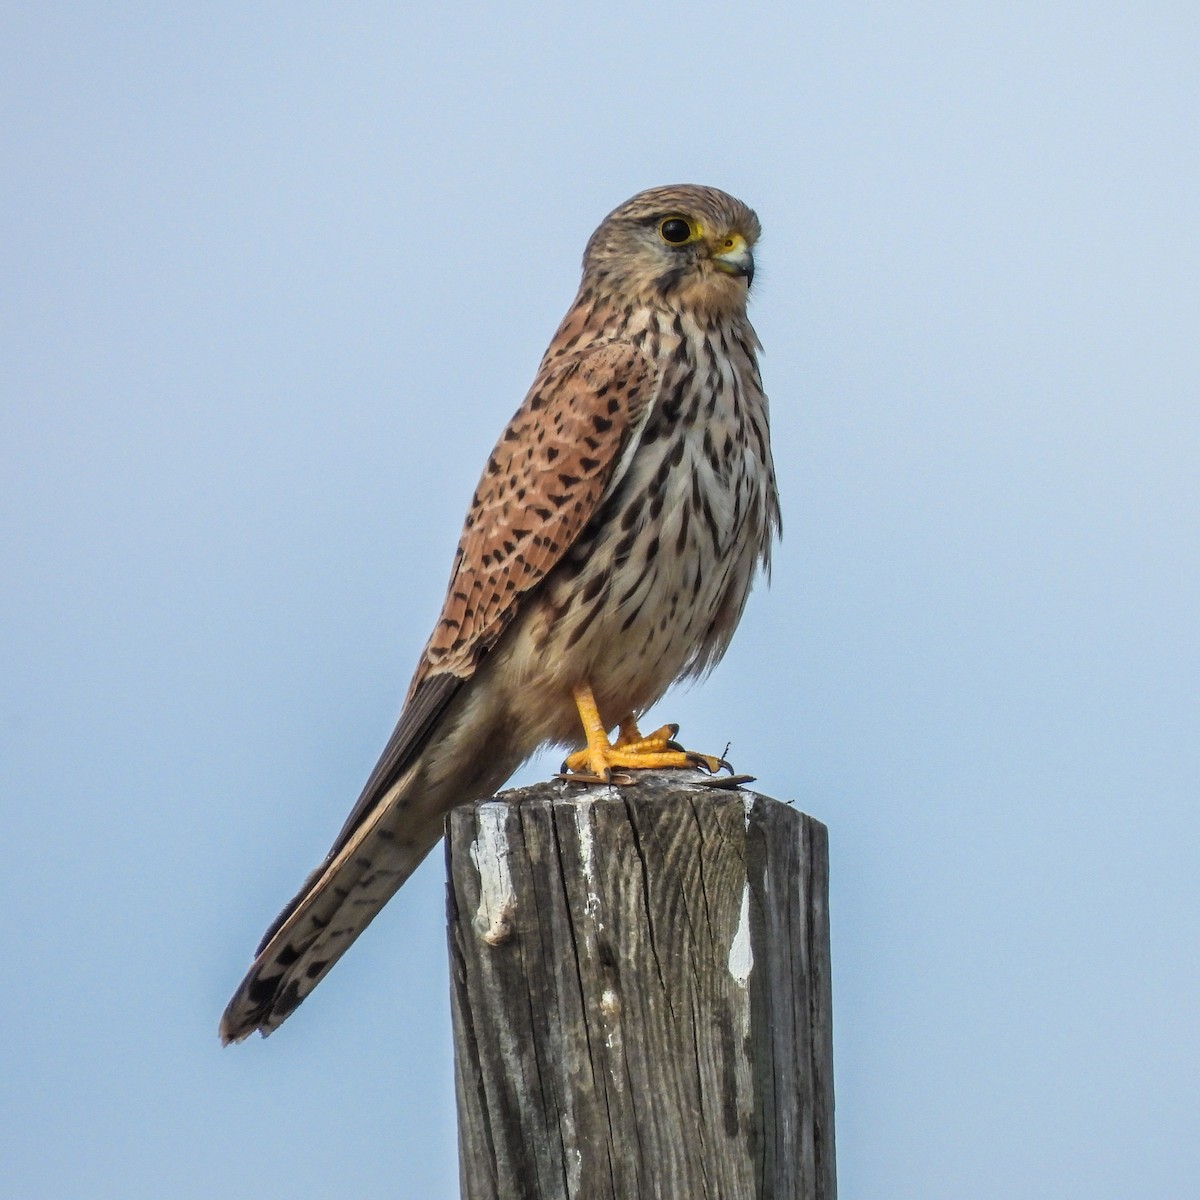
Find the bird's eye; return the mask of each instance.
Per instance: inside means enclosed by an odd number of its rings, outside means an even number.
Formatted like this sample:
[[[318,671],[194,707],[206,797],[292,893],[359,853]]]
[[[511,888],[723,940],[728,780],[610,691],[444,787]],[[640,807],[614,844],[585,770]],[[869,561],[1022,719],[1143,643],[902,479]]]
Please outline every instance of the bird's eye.
[[[687,242],[695,236],[692,225],[686,219],[679,217],[670,217],[663,221],[659,227],[660,236],[668,243],[679,245]]]

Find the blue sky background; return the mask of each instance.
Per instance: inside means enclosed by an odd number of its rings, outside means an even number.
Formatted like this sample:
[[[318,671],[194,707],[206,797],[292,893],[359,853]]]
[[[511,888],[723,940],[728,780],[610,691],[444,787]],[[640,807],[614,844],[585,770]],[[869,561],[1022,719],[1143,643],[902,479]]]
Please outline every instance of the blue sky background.
[[[458,1194],[440,856],[429,862],[294,1019],[272,1040],[221,1050],[215,1024],[266,923],[328,846],[384,741],[440,600],[461,518],[482,463],[574,291],[583,242],[606,211],[642,187],[685,180],[723,186],[757,207],[765,228],[752,315],[763,341],[786,526],[772,589],[756,592],[729,657],[711,680],[661,706],[698,748],[731,745],[736,766],[828,823],[832,838],[838,1172],[844,1197],[1096,1200],[1190,1195],[1200,1174],[1200,550],[1200,9],[1193,3],[469,5],[7,5],[0,19],[0,254],[0,819],[3,985],[0,989],[0,1193],[26,1199]]]

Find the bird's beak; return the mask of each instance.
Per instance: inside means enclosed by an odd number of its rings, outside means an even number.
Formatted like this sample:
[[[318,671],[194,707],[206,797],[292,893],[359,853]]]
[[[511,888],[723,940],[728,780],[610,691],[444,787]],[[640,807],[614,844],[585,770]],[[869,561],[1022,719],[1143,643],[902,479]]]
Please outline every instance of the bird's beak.
[[[739,234],[732,234],[718,241],[716,250],[711,257],[715,267],[725,273],[738,277],[745,277],[748,287],[752,282],[754,271],[754,259],[750,247],[743,236]]]

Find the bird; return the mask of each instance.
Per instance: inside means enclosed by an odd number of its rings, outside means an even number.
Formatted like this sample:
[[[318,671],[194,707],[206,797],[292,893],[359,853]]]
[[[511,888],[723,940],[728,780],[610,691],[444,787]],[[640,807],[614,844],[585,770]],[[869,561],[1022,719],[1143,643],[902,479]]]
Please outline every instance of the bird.
[[[642,191],[609,213],[585,244],[580,288],[542,358],[532,386],[491,452],[468,509],[443,607],[419,660],[393,733],[328,854],[268,929],[251,967],[223,1013],[219,1035],[225,1044],[274,1031],[315,987],[441,838],[445,816],[454,806],[487,798],[538,748],[584,744],[563,763],[566,779],[627,783],[630,771],[693,766],[716,772],[724,760],[681,749],[672,724],[643,735],[637,722],[673,683],[706,674],[725,653],[756,577],[770,570],[772,546],[782,527],[756,333],[746,314],[761,223],[746,204],[715,187],[673,185]]]

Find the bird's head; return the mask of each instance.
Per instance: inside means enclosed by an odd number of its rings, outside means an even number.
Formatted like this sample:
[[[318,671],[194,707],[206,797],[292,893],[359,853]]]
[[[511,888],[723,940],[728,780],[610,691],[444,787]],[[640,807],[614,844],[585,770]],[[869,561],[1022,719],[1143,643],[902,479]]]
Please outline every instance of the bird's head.
[[[744,311],[754,271],[753,248],[761,232],[756,214],[739,200],[717,189],[692,185],[673,185],[641,192],[610,213],[592,236],[583,255],[584,284],[594,284],[621,302],[647,303],[666,302],[673,306],[718,314]]]

